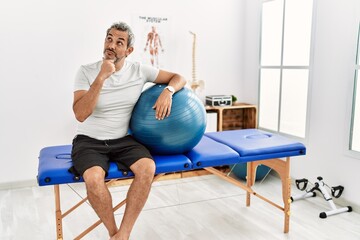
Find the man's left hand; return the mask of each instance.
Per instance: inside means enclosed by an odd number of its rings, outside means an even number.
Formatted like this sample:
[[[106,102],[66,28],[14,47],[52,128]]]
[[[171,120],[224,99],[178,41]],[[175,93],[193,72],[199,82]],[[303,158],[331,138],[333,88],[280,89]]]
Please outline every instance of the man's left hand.
[[[155,111],[155,116],[157,120],[162,120],[170,115],[172,103],[172,93],[166,89],[160,94],[160,95],[154,105],[153,108],[156,112]]]

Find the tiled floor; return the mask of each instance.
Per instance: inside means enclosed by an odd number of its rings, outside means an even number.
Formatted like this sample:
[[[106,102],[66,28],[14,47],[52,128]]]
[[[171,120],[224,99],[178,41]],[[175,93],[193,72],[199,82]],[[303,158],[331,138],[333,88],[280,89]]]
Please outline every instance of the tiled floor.
[[[205,176],[163,181],[154,183],[149,199],[134,228],[131,239],[135,240],[195,240],[280,239],[308,240],[333,239],[360,240],[360,214],[354,212],[341,214],[323,219],[318,218],[320,212],[329,210],[328,204],[320,197],[296,201],[291,206],[291,214],[290,233],[283,234],[283,212],[253,196],[251,207],[245,207],[245,191],[212,175]],[[53,187],[33,187],[0,191],[0,240],[21,240],[25,239],[44,240],[56,239]],[[83,228],[87,227],[97,220],[96,216],[91,207],[86,203],[75,212],[67,216],[63,221],[64,239],[72,239],[78,235]],[[281,204],[281,189],[280,180],[270,174],[262,183],[256,182],[255,190],[280,204]],[[86,195],[83,184],[61,185],[62,208],[66,210],[73,204]],[[101,225],[82,239],[108,239],[106,229]],[[121,201],[126,194],[128,186],[111,187],[114,202]],[[123,209],[116,211],[116,221],[121,222]],[[294,187],[293,194],[302,193]]]

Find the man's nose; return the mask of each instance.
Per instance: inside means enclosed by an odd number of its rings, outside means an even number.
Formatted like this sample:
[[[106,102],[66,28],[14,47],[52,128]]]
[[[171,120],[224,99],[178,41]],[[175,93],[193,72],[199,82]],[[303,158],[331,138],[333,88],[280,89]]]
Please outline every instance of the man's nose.
[[[113,42],[109,43],[109,48],[112,50],[116,49],[115,48],[115,44],[116,43]]]

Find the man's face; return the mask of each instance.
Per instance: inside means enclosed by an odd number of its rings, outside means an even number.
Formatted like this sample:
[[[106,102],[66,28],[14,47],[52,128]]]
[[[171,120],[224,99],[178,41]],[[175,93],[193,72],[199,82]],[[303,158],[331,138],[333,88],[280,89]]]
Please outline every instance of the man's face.
[[[112,28],[109,32],[105,39],[104,48],[104,58],[106,59],[110,59],[116,61],[121,60],[132,52],[132,48],[127,48],[128,34],[125,32]]]

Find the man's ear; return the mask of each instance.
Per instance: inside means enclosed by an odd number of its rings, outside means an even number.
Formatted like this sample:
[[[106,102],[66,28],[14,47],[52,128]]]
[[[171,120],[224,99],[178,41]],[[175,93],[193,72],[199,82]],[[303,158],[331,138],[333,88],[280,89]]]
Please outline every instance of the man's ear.
[[[133,47],[129,47],[126,51],[126,57],[132,53],[134,49]]]

